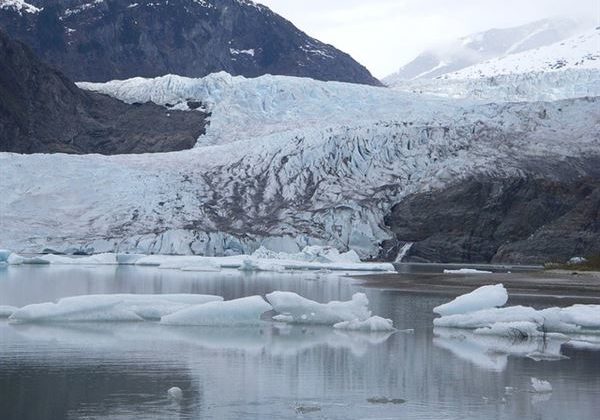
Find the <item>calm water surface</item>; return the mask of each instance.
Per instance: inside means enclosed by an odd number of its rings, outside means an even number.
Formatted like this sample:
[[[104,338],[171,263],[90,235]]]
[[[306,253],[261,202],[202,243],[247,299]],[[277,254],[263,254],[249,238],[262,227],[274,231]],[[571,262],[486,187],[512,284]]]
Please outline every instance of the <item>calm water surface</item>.
[[[433,307],[446,301],[447,297],[419,295],[365,288],[348,277],[325,276],[317,279],[314,274],[291,274],[191,273],[140,267],[41,267],[0,267],[0,303],[18,306],[82,294],[107,293],[216,293],[228,299],[289,289],[315,301],[346,300],[355,292],[366,292],[375,315],[391,318],[399,329],[414,329],[414,333],[374,334],[340,332],[329,328],[280,326],[266,322],[261,326],[240,328],[169,327],[151,323],[32,325],[12,325],[0,319],[0,420],[80,419],[360,419],[595,419],[600,411],[600,351],[551,342],[513,342],[503,339],[475,337],[467,332],[432,330]],[[525,354],[548,348],[559,349],[565,360],[535,362]],[[549,380],[554,388],[551,394],[531,393],[530,377]],[[174,385],[182,388],[184,397],[180,403],[170,402],[165,391]],[[369,403],[372,397],[405,400],[394,403]]]

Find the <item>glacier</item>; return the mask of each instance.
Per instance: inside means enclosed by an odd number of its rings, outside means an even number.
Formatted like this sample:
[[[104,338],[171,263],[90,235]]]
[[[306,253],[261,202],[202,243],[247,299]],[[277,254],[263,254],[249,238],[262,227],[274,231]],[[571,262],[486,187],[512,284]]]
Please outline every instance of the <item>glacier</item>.
[[[268,75],[251,79],[219,73],[197,80],[170,75],[153,79],[138,78],[101,84],[82,83],[78,85],[130,102],[151,102],[187,107],[187,99],[203,102],[211,113],[210,125],[194,149],[181,152],[119,156],[44,154],[26,155],[1,153],[0,245],[18,252],[40,252],[49,249],[60,252],[162,254],[220,256],[251,254],[262,246],[292,255],[311,245],[332,246],[342,251],[354,250],[361,259],[378,258],[381,242],[393,237],[384,220],[393,205],[411,193],[438,190],[472,176],[574,178],[593,175],[597,168],[591,164],[600,149],[600,113],[597,98],[573,98],[549,102],[487,103],[483,101],[440,98],[373,87]]]

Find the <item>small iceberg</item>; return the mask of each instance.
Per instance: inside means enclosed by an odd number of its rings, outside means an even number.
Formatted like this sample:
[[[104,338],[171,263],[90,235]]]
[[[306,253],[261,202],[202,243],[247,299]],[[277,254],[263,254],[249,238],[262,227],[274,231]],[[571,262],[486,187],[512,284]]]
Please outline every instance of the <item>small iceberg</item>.
[[[21,323],[48,322],[105,322],[130,321],[157,320],[164,316],[192,305],[196,305],[223,300],[221,296],[207,295],[181,294],[149,295],[125,294],[115,294],[113,295],[86,295],[64,298],[55,303],[50,302],[28,305],[13,312],[9,317],[9,321]]]
[[[8,259],[12,252],[9,250],[4,249],[0,249],[0,263],[5,263],[9,260]]]
[[[167,325],[184,325],[207,326],[253,324],[258,324],[263,313],[270,311],[272,308],[261,296],[252,296],[228,301],[217,301],[189,307],[163,317],[161,323]]]
[[[172,388],[168,389],[167,394],[169,398],[175,401],[180,401],[183,397],[183,393],[180,387],[170,387]]]
[[[285,271],[285,267],[282,265],[275,262],[269,261],[263,261],[251,258],[245,258],[242,262],[238,270],[246,272],[258,271],[277,272],[281,272]]]
[[[280,314],[274,317],[275,320],[290,323],[311,324],[332,325],[346,321],[365,321],[371,316],[371,312],[368,308],[369,302],[367,296],[363,293],[357,293],[352,296],[352,300],[344,302],[336,301],[332,301],[328,303],[319,303],[305,298],[293,292],[287,292],[278,291],[268,294],[266,297],[274,310]]]
[[[5,305],[0,305],[0,319],[9,318],[12,314],[18,310],[18,308],[13,306]]]
[[[517,337],[534,337],[551,333],[555,335],[575,333],[600,334],[600,305],[583,305],[579,304],[564,308],[553,307],[540,310],[523,306],[497,307],[505,304],[508,298],[506,291],[500,283],[494,286],[484,286],[468,294],[461,296],[446,304],[437,307],[432,311],[443,316],[434,319],[433,324],[437,327],[473,329],[476,334],[485,335],[499,335]]]
[[[444,272],[446,274],[493,274],[493,272],[491,271],[480,270],[476,269],[462,268],[460,269],[445,269]]]
[[[333,325],[334,328],[339,329],[354,331],[373,332],[380,332],[395,331],[392,320],[383,318],[378,316],[374,316],[362,321],[358,320],[346,321],[340,322]]]
[[[547,393],[552,392],[553,389],[551,384],[547,381],[532,377],[531,380],[531,385],[534,391],[534,392],[541,393]]]
[[[483,309],[503,306],[508,300],[508,294],[505,288],[501,283],[496,285],[489,285],[483,286],[469,293],[460,296],[448,303],[433,308],[433,312],[443,316],[459,314],[463,314]]]

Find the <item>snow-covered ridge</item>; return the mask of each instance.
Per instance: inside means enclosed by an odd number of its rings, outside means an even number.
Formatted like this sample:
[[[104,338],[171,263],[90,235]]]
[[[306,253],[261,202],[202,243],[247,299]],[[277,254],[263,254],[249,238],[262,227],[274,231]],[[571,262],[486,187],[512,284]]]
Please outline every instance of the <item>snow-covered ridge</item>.
[[[501,57],[478,64],[441,77],[445,79],[459,79],[486,78],[501,75],[540,72],[554,72],[572,69],[587,70],[585,69],[600,71],[600,27],[594,29],[551,45]]]
[[[438,96],[444,98],[464,98],[477,99],[491,102],[512,101],[549,101],[590,96],[600,96],[600,71],[596,69],[578,69],[571,68],[559,71],[504,74],[489,77],[457,79],[453,78],[428,80],[419,80],[397,85],[394,89],[410,92]]]
[[[34,14],[39,13],[42,9],[39,8],[22,0],[0,0],[0,9],[4,9],[13,10],[19,12],[19,14],[26,13]]]
[[[385,78],[384,83],[390,86],[402,85],[409,81],[430,80],[488,60],[522,52],[552,44],[566,39],[591,26],[591,22],[562,18],[551,18],[529,23],[518,27],[493,29],[463,37],[455,41],[424,51],[411,62],[405,65],[397,72]]]

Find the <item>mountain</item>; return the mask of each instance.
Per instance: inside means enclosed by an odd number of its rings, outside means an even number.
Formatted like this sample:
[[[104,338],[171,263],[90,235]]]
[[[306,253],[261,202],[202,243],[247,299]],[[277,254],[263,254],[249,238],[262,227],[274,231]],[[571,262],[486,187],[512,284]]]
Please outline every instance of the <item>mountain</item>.
[[[399,71],[382,79],[385,84],[393,87],[406,81],[422,79],[433,79],[488,60],[522,52],[534,49],[561,41],[577,33],[580,29],[581,23],[568,19],[546,19],[516,27],[490,30],[474,34],[458,39],[456,42],[423,52],[412,61],[400,68]]]
[[[579,70],[600,70],[600,27],[593,29],[552,44],[518,53],[514,53],[482,62],[455,72],[441,76],[441,78],[454,79],[489,78],[502,75],[545,72],[543,73],[563,71],[572,69]]]
[[[309,244],[330,244],[342,250],[353,248],[364,258],[395,259],[400,249],[413,242],[405,258],[418,261],[505,262],[541,262],[600,253],[599,215],[600,147],[600,103],[598,98],[571,98],[553,102],[491,103],[444,99],[360,85],[277,76],[248,79],[220,73],[196,80],[177,76],[79,84],[83,88],[110,95],[130,103],[152,101],[159,105],[184,106],[190,99],[207,104],[212,120],[194,150],[162,154],[98,156],[0,154],[0,165],[5,176],[0,177],[0,244],[13,250],[38,252],[47,248],[69,252],[125,251],[151,253],[220,255],[252,252],[260,246],[291,253]]]
[[[415,92],[453,98],[474,98],[492,101],[554,100],[568,98],[600,95],[600,27],[581,33],[553,44],[497,58],[470,66],[458,71],[440,76],[434,79],[421,79],[395,83],[394,89],[404,91]]]
[[[151,77],[169,74],[198,77],[221,71],[251,77],[267,74],[278,74],[374,85],[381,85],[367,70],[348,55],[303,33],[289,22],[266,7],[246,0],[31,0],[27,4],[21,0],[0,0],[0,26],[11,36],[31,46],[41,59],[62,71],[74,81],[105,81],[139,76]]]
[[[129,105],[108,96],[81,90],[59,72],[40,62],[26,46],[10,39],[0,31],[0,151],[24,153],[99,153],[106,154],[155,152],[188,149],[194,146],[198,137],[204,132],[206,114],[202,112],[189,112],[169,110],[151,103]]]

